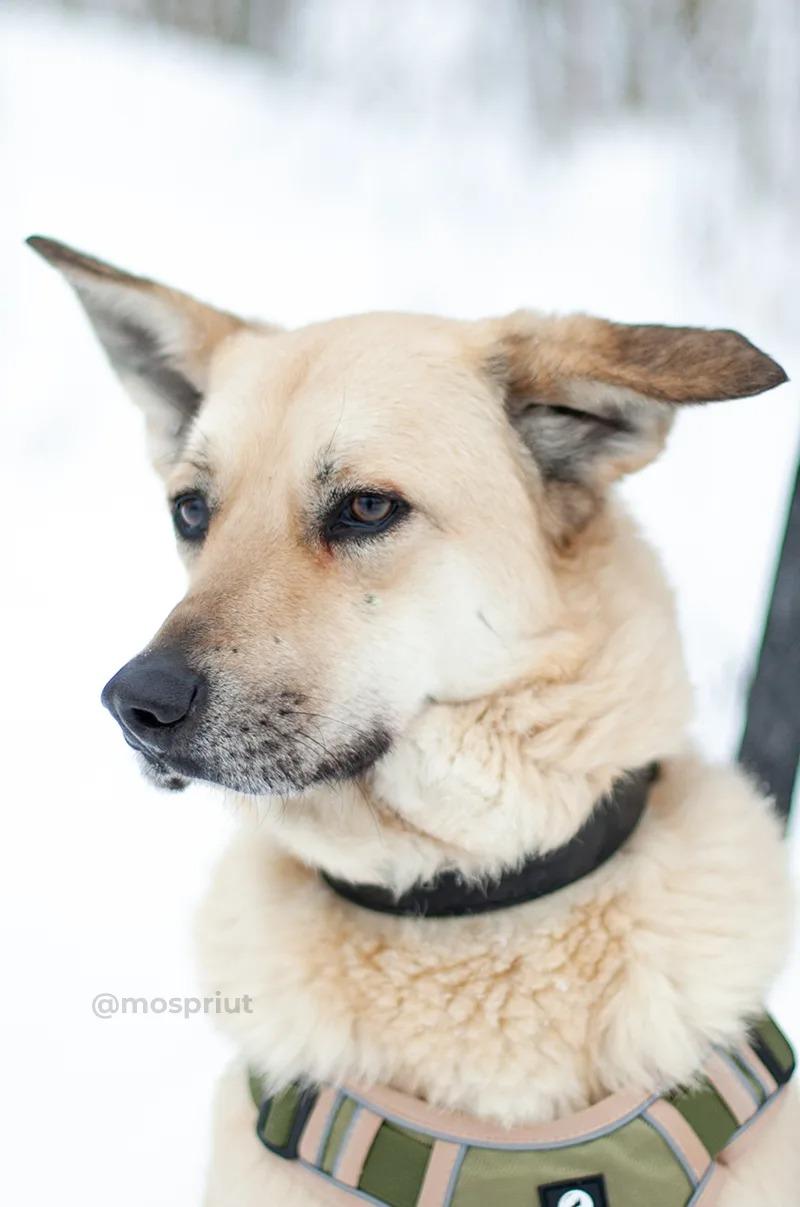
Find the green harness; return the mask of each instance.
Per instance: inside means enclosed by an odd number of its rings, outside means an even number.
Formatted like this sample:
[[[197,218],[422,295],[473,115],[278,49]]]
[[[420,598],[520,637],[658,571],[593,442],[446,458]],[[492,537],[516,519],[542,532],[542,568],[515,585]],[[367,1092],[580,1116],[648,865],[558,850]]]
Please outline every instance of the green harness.
[[[693,1207],[712,1203],[724,1181],[726,1164],[745,1138],[770,1117],[796,1067],[792,1049],[775,1023],[766,1015],[751,1029],[747,1041],[731,1051],[714,1050],[695,1084],[662,1095],[622,1092],[574,1115],[539,1127],[503,1129],[456,1113],[437,1110],[415,1099],[385,1088],[292,1086],[272,1097],[265,1096],[260,1078],[251,1076],[251,1091],[258,1110],[257,1135],[271,1152],[294,1164],[314,1180],[321,1198],[346,1207],[362,1201],[381,1207],[644,1207]]]

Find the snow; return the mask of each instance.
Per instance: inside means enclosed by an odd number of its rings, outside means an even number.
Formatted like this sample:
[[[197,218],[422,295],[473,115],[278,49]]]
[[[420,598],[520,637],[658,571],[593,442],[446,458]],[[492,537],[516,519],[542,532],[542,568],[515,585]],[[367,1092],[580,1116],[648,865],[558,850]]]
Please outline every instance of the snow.
[[[14,1134],[0,1175],[14,1204],[56,1201],[149,1205],[197,1202],[206,1158],[210,1089],[228,1051],[206,1020],[171,1016],[94,1019],[89,1005],[98,992],[164,997],[192,994],[191,917],[230,826],[218,797],[198,790],[169,799],[147,788],[97,699],[100,686],[149,636],[181,593],[181,578],[157,486],[145,464],[138,425],[64,284],[20,245],[24,235],[39,230],[242,311],[291,323],[380,306],[476,315],[527,305],[591,310],[621,319],[738,326],[800,377],[796,273],[800,228],[788,201],[747,190],[730,142],[713,123],[610,118],[585,128],[562,146],[529,137],[505,94],[402,104],[384,96],[373,107],[349,85],[353,56],[339,31],[331,70],[287,71],[251,54],[101,20],[48,14],[29,5],[0,13],[0,163],[4,164],[0,383],[5,400],[2,485],[10,570],[4,597],[7,689],[2,698],[7,824],[2,851],[4,988],[4,1135]],[[787,386],[771,395],[683,417],[667,456],[628,489],[675,582],[698,701],[696,735],[713,758],[734,749],[799,438],[795,388]],[[774,997],[775,1009],[800,1040],[798,947]],[[427,43],[426,99],[455,14],[448,3],[438,42]]]

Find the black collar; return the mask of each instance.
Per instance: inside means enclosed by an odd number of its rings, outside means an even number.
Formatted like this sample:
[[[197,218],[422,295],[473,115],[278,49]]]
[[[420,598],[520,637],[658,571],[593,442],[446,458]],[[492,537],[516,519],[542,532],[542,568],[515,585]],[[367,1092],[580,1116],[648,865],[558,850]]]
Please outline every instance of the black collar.
[[[476,883],[465,882],[458,872],[446,871],[427,884],[417,885],[398,897],[385,887],[371,884],[355,884],[321,873],[328,886],[348,901],[377,912],[414,917],[437,918],[466,916],[518,905],[548,895],[581,879],[601,866],[617,852],[634,831],[644,811],[652,784],[658,776],[659,766],[654,763],[629,773],[617,780],[608,793],[598,801],[590,817],[578,833],[564,845],[543,855],[529,858],[519,867],[504,873],[498,878]]]

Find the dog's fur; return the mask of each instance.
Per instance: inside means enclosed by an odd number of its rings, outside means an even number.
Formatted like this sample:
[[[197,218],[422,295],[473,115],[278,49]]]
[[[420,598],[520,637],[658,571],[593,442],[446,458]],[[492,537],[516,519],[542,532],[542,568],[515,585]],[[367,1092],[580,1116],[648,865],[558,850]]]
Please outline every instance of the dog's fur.
[[[254,999],[254,1011],[224,1018],[241,1054],[219,1092],[208,1202],[213,1207],[313,1207],[327,1196],[257,1144],[243,1065],[256,1066],[278,1087],[295,1078],[374,1081],[506,1124],[549,1120],[632,1084],[667,1086],[693,1077],[712,1043],[734,1043],[760,1009],[785,951],[790,909],[781,833],[769,806],[738,771],[707,765],[687,747],[688,690],[670,597],[658,562],[609,490],[616,478],[649,462],[664,444],[675,404],[756,394],[785,380],[776,364],[734,332],[615,325],[585,316],[557,319],[529,313],[476,323],[394,314],[364,315],[288,332],[235,318],[44,239],[33,245],[68,275],[125,383],[146,413],[153,459],[172,494],[202,486],[215,508],[206,544],[187,556],[190,587],[155,641],[178,642],[210,679],[209,705],[191,736],[196,774],[226,786],[242,810],[242,830],[223,860],[198,927],[208,986]],[[446,867],[472,876],[496,871],[568,840],[618,774],[656,759],[663,765],[645,819],[624,850],[587,880],[533,904],[469,919],[425,922],[374,915],[333,896],[316,872],[403,888]],[[730,1172],[721,1207],[796,1202],[800,1180],[800,1112],[793,1096]],[[320,537],[319,517],[336,491],[368,487],[400,493],[412,506],[407,519],[380,539],[334,549]],[[156,779],[184,782],[183,768],[149,767]]]

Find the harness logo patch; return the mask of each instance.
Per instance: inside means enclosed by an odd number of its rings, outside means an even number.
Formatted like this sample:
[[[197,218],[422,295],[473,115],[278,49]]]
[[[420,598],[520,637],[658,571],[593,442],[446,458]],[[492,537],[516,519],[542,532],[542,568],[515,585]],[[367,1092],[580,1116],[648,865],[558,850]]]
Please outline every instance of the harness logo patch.
[[[603,1177],[599,1176],[555,1183],[540,1187],[539,1192],[541,1207],[609,1207]]]

